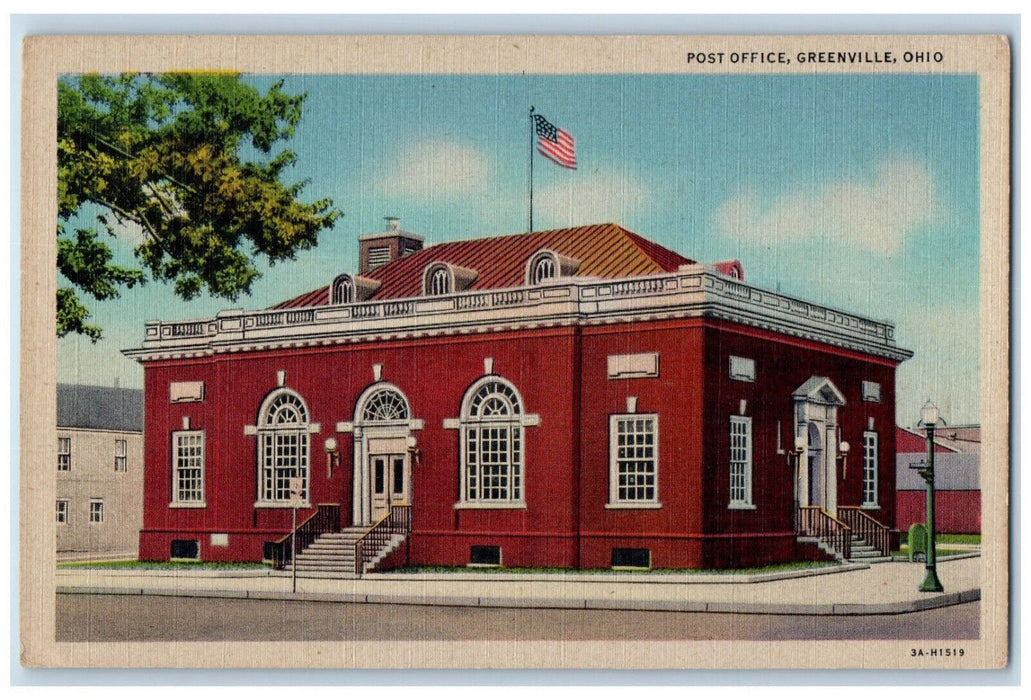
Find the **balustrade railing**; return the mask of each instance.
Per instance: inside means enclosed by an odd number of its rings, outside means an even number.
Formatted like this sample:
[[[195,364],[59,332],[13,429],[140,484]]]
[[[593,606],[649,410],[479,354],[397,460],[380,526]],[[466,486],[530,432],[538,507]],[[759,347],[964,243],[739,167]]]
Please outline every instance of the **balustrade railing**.
[[[309,308],[267,310],[240,312],[205,320],[148,324],[145,340],[148,346],[167,344],[174,346],[208,337],[218,340],[223,335],[230,341],[240,332],[257,331],[264,335],[281,331],[285,336],[297,327],[329,325],[350,322],[385,321],[389,319],[433,317],[443,312],[473,312],[490,309],[516,309],[527,305],[527,313],[555,313],[555,309],[541,306],[540,297],[531,298],[533,288],[521,287],[478,292],[466,292],[429,298],[418,297],[362,302],[348,305],[349,313],[342,317],[338,309],[332,309],[333,313],[322,313],[323,309]],[[576,304],[583,302],[669,293],[655,299],[656,306],[675,306],[684,304],[684,295],[700,294],[710,296],[715,304],[753,305],[764,313],[773,313],[803,320],[857,341],[894,345],[894,328],[890,325],[789,297],[741,283],[710,276],[711,285],[685,284],[685,280],[707,274],[698,269],[666,275],[603,281],[570,278],[568,284],[548,286],[549,300],[562,296],[562,303]],[[555,289],[567,288],[567,295],[556,295]]]
[[[876,520],[857,506],[838,506],[838,519],[850,527],[855,535],[876,548],[883,557],[891,554],[891,533],[889,528]]]
[[[299,553],[305,549],[321,535],[340,531],[340,504],[319,504],[315,513],[298,525],[295,531],[296,539],[294,549]],[[282,569],[291,562],[291,535],[289,534],[272,544],[272,565],[274,569]]]
[[[362,575],[366,567],[389,542],[392,536],[396,534],[408,534],[411,530],[411,516],[412,508],[411,504],[392,504],[387,513],[355,542],[354,559],[356,575]]]
[[[827,544],[845,560],[851,559],[851,542],[852,530],[848,525],[835,518],[818,506],[801,506],[798,510],[796,522],[799,535],[817,538]]]

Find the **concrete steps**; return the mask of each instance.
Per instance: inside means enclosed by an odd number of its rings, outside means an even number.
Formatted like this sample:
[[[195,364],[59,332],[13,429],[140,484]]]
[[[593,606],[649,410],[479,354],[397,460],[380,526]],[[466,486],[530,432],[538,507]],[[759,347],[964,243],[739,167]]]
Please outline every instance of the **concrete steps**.
[[[337,533],[327,533],[318,538],[302,552],[298,553],[296,559],[296,569],[298,573],[311,578],[350,578],[356,576],[355,545],[358,539],[368,530],[364,527],[349,527]],[[381,560],[406,540],[406,534],[393,534],[387,543],[366,566],[366,570],[374,568]]]

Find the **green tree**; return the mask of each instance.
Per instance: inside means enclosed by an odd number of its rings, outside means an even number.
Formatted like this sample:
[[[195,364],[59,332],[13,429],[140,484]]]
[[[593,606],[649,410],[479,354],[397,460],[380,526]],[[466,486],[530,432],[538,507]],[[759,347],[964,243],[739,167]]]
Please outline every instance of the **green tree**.
[[[85,75],[63,79],[58,83],[58,179],[57,268],[71,286],[60,286],[57,295],[57,335],[78,333],[98,340],[102,329],[87,322],[90,314],[82,295],[100,300],[118,297],[121,289],[144,283],[148,278],[173,284],[177,295],[188,300],[204,292],[231,300],[250,292],[252,283],[260,276],[253,260],[262,255],[271,263],[294,258],[296,252],[315,246],[319,232],[331,226],[339,214],[327,198],[307,204],[298,198],[306,182],[285,184],[280,179],[297,158],[279,143],[293,136],[306,95],[284,94],[281,80],[263,93],[231,73],[172,73],[160,74]],[[123,236],[131,226],[142,232],[144,241],[133,249],[139,266],[128,267],[112,264],[113,252],[96,228],[70,228],[88,212],[108,236]]]

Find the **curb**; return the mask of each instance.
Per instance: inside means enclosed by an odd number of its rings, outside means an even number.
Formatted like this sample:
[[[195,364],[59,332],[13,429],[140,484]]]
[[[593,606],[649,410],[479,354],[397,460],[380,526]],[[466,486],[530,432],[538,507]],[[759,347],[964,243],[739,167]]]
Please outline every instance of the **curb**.
[[[895,603],[863,604],[842,603],[809,605],[799,604],[723,602],[615,600],[605,599],[545,599],[456,596],[416,596],[377,594],[295,593],[267,591],[248,591],[157,589],[124,587],[57,586],[57,594],[130,595],[165,597],[184,597],[278,601],[467,607],[608,610],[818,616],[857,616],[902,614],[952,606],[981,600],[980,588]]]

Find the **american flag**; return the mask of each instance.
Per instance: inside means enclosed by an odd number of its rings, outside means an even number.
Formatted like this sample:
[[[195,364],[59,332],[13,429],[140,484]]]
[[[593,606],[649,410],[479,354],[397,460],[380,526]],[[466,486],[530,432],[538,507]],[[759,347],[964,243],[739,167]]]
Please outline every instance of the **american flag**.
[[[559,165],[571,169],[577,169],[574,138],[566,131],[551,124],[546,118],[539,114],[533,114],[535,130],[538,137],[537,148],[539,153]]]

